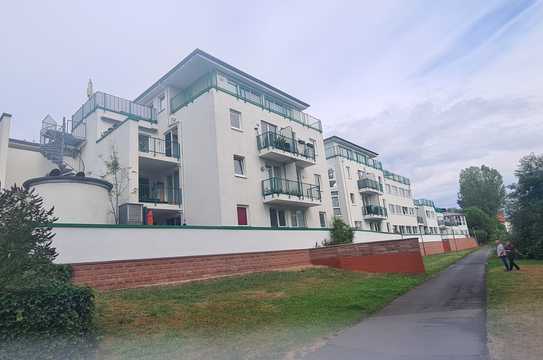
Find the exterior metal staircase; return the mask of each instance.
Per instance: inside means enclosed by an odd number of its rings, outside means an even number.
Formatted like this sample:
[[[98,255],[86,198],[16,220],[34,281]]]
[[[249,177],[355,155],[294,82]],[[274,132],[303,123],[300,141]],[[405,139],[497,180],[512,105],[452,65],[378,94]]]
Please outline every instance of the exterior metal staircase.
[[[68,155],[72,157],[76,156],[79,152],[81,146],[85,140],[85,123],[79,123],[76,128],[72,127],[73,122],[63,119],[62,125],[58,125],[54,119],[48,114],[42,121],[42,128],[40,132],[40,151],[42,155],[57,165],[62,173],[66,173],[74,170],[69,164],[64,161],[64,156]]]

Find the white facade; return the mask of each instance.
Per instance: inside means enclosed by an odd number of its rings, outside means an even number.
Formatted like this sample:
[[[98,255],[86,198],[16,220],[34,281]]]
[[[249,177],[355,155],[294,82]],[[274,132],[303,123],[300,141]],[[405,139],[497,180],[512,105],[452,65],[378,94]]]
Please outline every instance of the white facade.
[[[328,168],[328,178],[331,189],[333,214],[341,218],[352,227],[367,230],[399,233],[404,234],[418,234],[418,229],[415,207],[413,201],[410,180],[383,169],[382,163],[375,158],[379,154],[336,136],[325,139],[326,153]]]
[[[40,145],[11,139],[8,151],[0,151],[0,178],[3,184],[22,183],[30,178],[44,176],[59,165],[54,156],[55,135],[63,134],[64,158],[62,166],[95,178],[103,178],[115,184],[113,177],[107,175],[106,161],[110,160],[113,153],[117,154],[120,167],[120,205],[130,204],[152,210],[154,223],[163,224],[275,226],[280,227],[328,227],[331,218],[330,193],[326,179],[326,162],[320,121],[304,113],[307,104],[197,49],[135,100],[131,101],[99,92],[94,93],[62,127],[55,124],[50,117],[44,119]],[[2,142],[9,132],[9,122],[3,119],[0,123],[0,148],[9,146]],[[74,222],[72,218],[61,218],[59,222]],[[2,161],[1,155],[7,153],[7,160]],[[8,123],[8,129],[4,131],[2,123]]]
[[[440,227],[438,220],[438,214],[435,209],[435,205],[433,201],[425,199],[416,199],[415,204],[417,208],[417,219],[419,228],[419,232],[423,234],[441,234]]]

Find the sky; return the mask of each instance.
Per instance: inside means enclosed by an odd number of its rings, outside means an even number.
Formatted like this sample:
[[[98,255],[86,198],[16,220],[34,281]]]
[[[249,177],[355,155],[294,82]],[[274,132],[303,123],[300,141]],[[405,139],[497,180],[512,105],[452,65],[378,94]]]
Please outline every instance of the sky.
[[[311,104],[308,112],[322,120],[325,136],[338,135],[377,152],[386,169],[410,178],[416,197],[433,199],[442,207],[456,206],[458,175],[462,168],[486,164],[500,170],[506,184],[512,183],[519,158],[532,152],[543,153],[543,73],[543,0],[509,0],[311,1],[282,1],[264,3],[252,1],[59,1],[53,2],[20,0],[0,3],[0,111],[13,114],[11,137],[37,141],[42,119],[49,113],[56,119],[69,118],[85,100],[88,79],[92,78],[95,90],[133,99],[193,50],[199,48]]]

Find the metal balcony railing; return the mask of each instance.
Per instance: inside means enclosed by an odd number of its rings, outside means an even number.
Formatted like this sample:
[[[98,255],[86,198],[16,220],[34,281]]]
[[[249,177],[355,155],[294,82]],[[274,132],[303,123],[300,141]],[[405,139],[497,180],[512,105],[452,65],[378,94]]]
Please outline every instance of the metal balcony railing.
[[[378,205],[367,205],[363,207],[363,215],[373,216],[386,217],[387,217],[387,212],[386,208],[383,207]]]
[[[291,153],[295,155],[299,155],[309,159],[315,162],[315,150],[314,145],[310,143],[302,142],[293,138],[290,138],[275,132],[265,132],[257,136],[257,142],[258,150],[266,149],[271,148],[282,150]]]
[[[157,184],[139,184],[139,201],[143,202],[161,204],[172,204],[177,205],[181,204],[181,194],[180,189],[171,187],[165,187],[161,185]]]
[[[262,188],[263,196],[274,195],[279,195],[281,194],[299,198],[312,200],[321,201],[321,195],[320,186],[276,177],[273,177],[262,181]]]
[[[363,178],[365,179],[359,179],[358,182],[358,186],[359,190],[365,189],[369,188],[380,192],[383,192],[383,186],[378,181],[371,179],[367,178]]]
[[[158,154],[179,159],[180,157],[180,147],[179,143],[170,141],[166,141],[162,139],[157,138],[142,134],[139,134],[139,151],[145,153],[156,155]]]
[[[121,114],[141,120],[144,120],[156,123],[157,121],[157,114],[156,109],[143,105],[115,96],[101,92],[95,92],[76,112],[72,117],[73,126],[74,130],[86,117],[97,109],[101,109]]]

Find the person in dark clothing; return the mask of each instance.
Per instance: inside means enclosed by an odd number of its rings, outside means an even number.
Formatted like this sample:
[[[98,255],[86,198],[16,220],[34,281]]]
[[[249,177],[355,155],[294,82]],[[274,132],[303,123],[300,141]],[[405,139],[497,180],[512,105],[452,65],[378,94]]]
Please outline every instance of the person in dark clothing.
[[[502,261],[504,265],[505,269],[505,271],[509,271],[509,265],[508,261],[507,254],[503,245],[500,240],[496,240],[496,251],[497,255]]]
[[[516,255],[516,250],[514,246],[510,240],[506,245],[505,248],[509,264],[509,271],[513,271],[513,267],[517,269],[518,270],[520,270],[520,267],[514,262]]]

